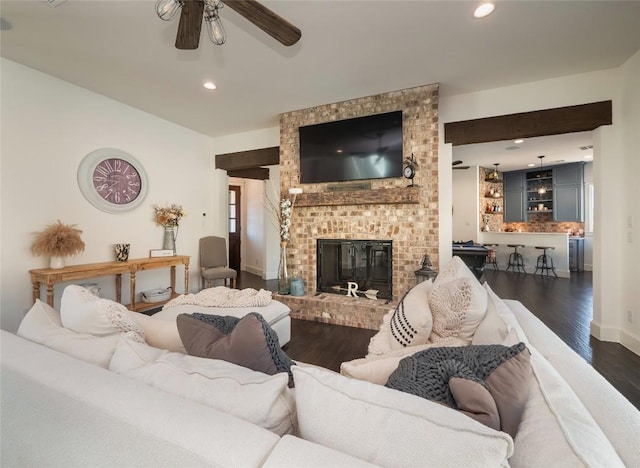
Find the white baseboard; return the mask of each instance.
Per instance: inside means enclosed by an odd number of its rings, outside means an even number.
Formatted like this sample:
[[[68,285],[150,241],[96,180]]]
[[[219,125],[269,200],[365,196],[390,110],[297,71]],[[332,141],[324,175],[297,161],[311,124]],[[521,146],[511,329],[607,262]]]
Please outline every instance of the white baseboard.
[[[620,343],[620,329],[615,327],[603,327],[599,323],[592,320],[590,324],[590,334],[599,340],[604,341]]]
[[[263,277],[263,273],[262,269],[248,265],[242,265],[241,269],[250,273],[260,276],[261,278]]]
[[[621,330],[621,339],[620,343],[631,351],[640,356],[640,337],[626,330]]]

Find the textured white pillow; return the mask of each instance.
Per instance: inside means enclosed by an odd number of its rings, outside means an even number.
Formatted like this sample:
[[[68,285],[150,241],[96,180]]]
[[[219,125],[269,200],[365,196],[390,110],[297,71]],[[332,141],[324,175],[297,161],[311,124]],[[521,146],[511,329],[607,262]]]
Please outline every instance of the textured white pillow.
[[[77,333],[62,326],[60,315],[57,311],[47,304],[38,299],[23,319],[17,331],[18,336],[92,364],[107,368],[116,347],[118,336],[114,335],[99,337],[88,334]]]
[[[523,342],[528,345],[529,341],[524,331],[508,305],[498,296],[493,291],[485,281],[484,287],[487,292],[487,297],[491,299],[496,308],[496,311],[498,315],[507,325],[510,329],[510,333],[517,335],[517,342]]]
[[[433,284],[444,283],[456,278],[468,278],[475,281],[480,284],[476,277],[460,257],[454,255],[451,260],[441,269],[436,278]]]
[[[146,342],[153,347],[186,354],[185,349],[178,332],[176,321],[162,320],[158,319],[153,316],[148,316],[142,313],[134,312],[129,312],[129,316],[135,320],[144,332],[144,337]]]
[[[383,355],[392,350],[401,349],[408,346],[414,346],[427,343],[432,330],[432,317],[428,302],[429,293],[433,285],[432,281],[428,280],[417,284],[403,297],[396,308],[384,316],[382,325],[379,332],[371,339],[368,350],[369,354]]]
[[[436,343],[444,338],[455,337],[464,340],[467,344],[471,343],[472,338],[478,326],[485,315],[487,306],[487,292],[475,278],[462,277],[450,280],[446,282],[436,281],[429,296],[429,303],[433,318],[433,330],[429,341]]]
[[[299,435],[303,438],[381,466],[436,466],[440,467],[485,466],[507,466],[507,460],[513,452],[513,441],[508,434],[491,429],[452,409],[428,400],[381,386],[316,369],[294,366],[292,369],[296,386],[296,401],[298,412]]]
[[[195,401],[253,423],[280,435],[294,432],[295,417],[295,407],[293,391],[288,388],[288,373],[269,375],[251,370],[222,360],[208,359],[156,349],[121,337],[108,369],[178,396]]]
[[[89,290],[77,285],[69,285],[64,289],[61,300],[61,319],[63,326],[79,333],[86,333],[99,336],[121,333],[126,333],[133,339],[140,342],[144,342],[144,333],[135,320],[131,319],[128,309],[123,305],[110,300],[96,297]]]

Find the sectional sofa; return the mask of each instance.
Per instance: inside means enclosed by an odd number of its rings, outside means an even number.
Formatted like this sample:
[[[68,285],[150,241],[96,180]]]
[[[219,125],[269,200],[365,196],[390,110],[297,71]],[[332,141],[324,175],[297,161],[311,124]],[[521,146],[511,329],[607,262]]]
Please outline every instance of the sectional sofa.
[[[16,335],[3,331],[1,337],[2,390],[2,466],[268,466],[272,467],[441,466],[640,466],[640,412],[519,302],[502,300],[484,285],[484,313],[474,326],[463,325],[464,332],[457,337],[441,337],[439,345],[457,346],[465,333],[469,345],[524,343],[529,352],[532,372],[524,396],[521,421],[514,436],[483,424],[456,409],[380,384],[407,356],[438,344],[432,333],[446,334],[432,304],[432,330],[426,342],[388,350],[385,328],[394,321],[391,312],[363,359],[343,364],[342,374],[298,362],[291,369],[293,387],[286,371],[270,375],[217,359],[207,359],[149,345],[133,326],[110,333],[117,313],[87,334],[69,329],[64,315],[38,300],[23,321]],[[424,285],[402,301],[406,308],[418,299],[438,298],[438,283]],[[176,327],[173,321],[157,320],[163,323],[141,326],[147,333],[156,325],[163,329],[165,343]],[[471,284],[456,277],[441,271],[441,283]],[[477,284],[472,287],[482,297]]]

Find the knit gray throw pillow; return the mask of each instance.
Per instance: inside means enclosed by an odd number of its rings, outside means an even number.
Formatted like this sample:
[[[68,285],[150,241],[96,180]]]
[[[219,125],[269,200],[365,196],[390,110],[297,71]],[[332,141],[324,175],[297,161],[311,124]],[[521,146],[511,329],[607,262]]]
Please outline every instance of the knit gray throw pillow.
[[[460,347],[449,347],[433,348],[422,351],[401,360],[398,367],[389,378],[385,386],[444,404],[460,411],[488,426],[509,433],[512,437],[516,435],[528,395],[528,390],[532,376],[530,361],[530,353],[523,342],[510,347],[499,345],[476,345]]]

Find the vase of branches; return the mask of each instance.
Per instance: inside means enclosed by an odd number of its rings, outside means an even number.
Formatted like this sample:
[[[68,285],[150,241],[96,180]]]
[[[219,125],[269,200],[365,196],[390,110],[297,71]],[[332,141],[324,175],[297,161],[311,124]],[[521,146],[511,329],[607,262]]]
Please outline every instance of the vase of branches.
[[[35,234],[35,238],[31,247],[32,253],[37,256],[42,255],[46,255],[50,256],[50,268],[55,269],[61,269],[65,267],[66,257],[74,255],[84,250],[85,244],[79,235],[83,232],[77,228],[76,225],[67,225],[58,220],[57,222],[48,226],[42,231]]]
[[[156,223],[164,228],[163,243],[163,249],[168,250],[172,250],[175,256],[176,250],[176,241],[180,220],[186,215],[181,205],[172,204],[169,206],[163,207],[156,205],[154,207],[154,220]]]

